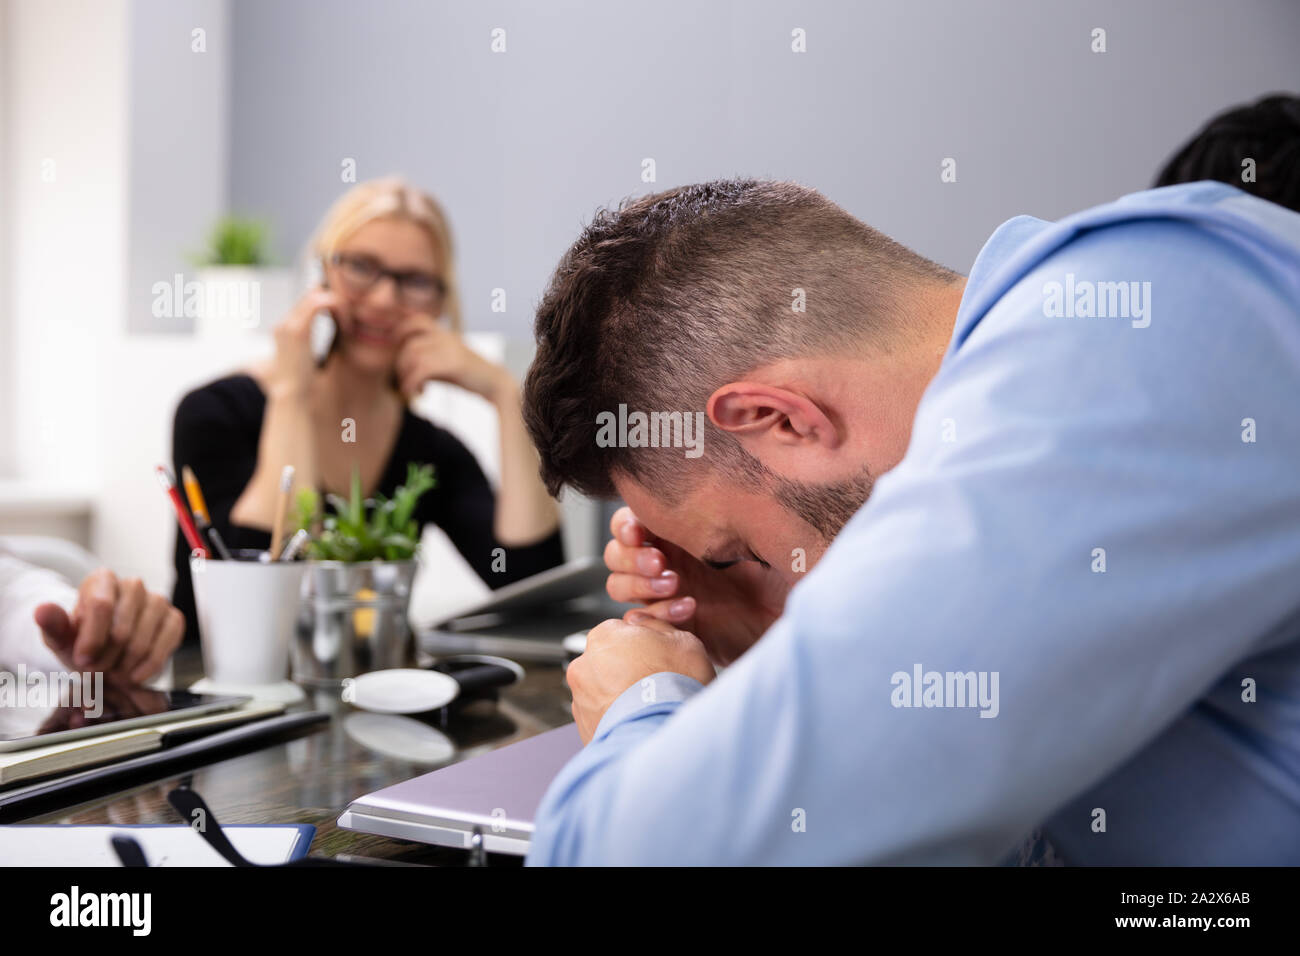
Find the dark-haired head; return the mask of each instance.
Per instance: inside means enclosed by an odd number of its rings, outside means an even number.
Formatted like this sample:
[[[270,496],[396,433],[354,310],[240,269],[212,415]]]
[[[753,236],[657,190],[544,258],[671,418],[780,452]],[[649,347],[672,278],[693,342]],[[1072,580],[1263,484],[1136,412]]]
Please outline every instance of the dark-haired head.
[[[1275,93],[1253,104],[1232,108],[1214,117],[1169,160],[1156,179],[1156,187],[1205,180],[1225,182],[1263,199],[1300,211],[1300,97]]]
[[[553,494],[566,485],[596,497],[615,497],[612,475],[621,472],[671,493],[689,485],[698,468],[726,466],[752,478],[762,470],[729,436],[706,421],[708,453],[696,464],[669,450],[597,446],[596,416],[619,408],[703,412],[714,389],[780,359],[818,354],[850,354],[865,349],[888,350],[910,336],[908,297],[916,288],[961,278],[867,226],[811,188],[788,182],[733,179],[680,187],[601,210],[561,260],[538,308],[535,328],[538,351],[525,383],[525,421],[541,454],[542,476]]]
[[[537,353],[524,385],[524,420],[540,453],[542,478],[553,494],[566,486],[596,497],[623,497],[651,530],[706,560],[722,563],[769,558],[765,566],[789,565],[792,546],[808,549],[809,562],[866,500],[875,476],[894,466],[905,452],[916,405],[947,344],[962,286],[959,277],[861,222],[811,188],[788,182],[733,179],[675,188],[600,211],[562,259],[536,311]],[[679,424],[695,425],[691,449],[677,440]],[[639,433],[622,425],[636,413],[651,419]]]

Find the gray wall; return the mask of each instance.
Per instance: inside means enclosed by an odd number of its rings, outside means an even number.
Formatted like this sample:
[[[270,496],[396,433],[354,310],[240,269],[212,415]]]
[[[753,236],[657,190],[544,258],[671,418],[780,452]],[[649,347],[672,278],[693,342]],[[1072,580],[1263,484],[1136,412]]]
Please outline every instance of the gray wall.
[[[177,315],[156,318],[152,313],[154,283],[171,283],[178,272],[188,281],[196,277],[193,257],[203,250],[209,230],[226,207],[229,67],[230,57],[229,8],[225,0],[132,0],[129,10],[130,181],[128,191],[129,255],[126,326],[133,333],[189,333],[195,325],[192,319]],[[193,50],[192,30],[205,30],[206,51]]]
[[[1300,90],[1300,5],[1292,0],[1164,0],[1048,3],[1032,0],[873,3],[667,0],[656,2],[409,2],[405,0],[233,0],[229,193],[234,208],[268,215],[277,223],[281,254],[293,256],[329,202],[343,190],[339,163],[353,156],[362,179],[400,170],[444,200],[458,232],[468,322],[474,327],[528,336],[532,310],[557,259],[598,205],[686,182],[737,174],[795,179],[816,187],[866,221],[952,268],[965,272],[988,234],[1000,222],[1021,212],[1051,218],[1148,186],[1159,164],[1214,111],[1277,90]],[[508,289],[508,312],[489,311],[490,289]],[[1106,28],[1108,53],[1090,52],[1091,28]],[[958,182],[940,183],[942,158],[957,158]],[[657,160],[658,183],[639,181],[643,156]],[[490,53],[490,30],[507,29],[507,53]],[[790,31],[806,29],[808,53],[791,53]]]

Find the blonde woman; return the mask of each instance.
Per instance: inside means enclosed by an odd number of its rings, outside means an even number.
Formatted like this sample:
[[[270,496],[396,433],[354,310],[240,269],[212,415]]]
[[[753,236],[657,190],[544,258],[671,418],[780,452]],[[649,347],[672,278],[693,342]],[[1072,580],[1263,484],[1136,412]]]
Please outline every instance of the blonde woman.
[[[275,330],[276,356],[266,365],[210,383],[184,396],[175,416],[173,446],[176,470],[189,465],[199,477],[214,525],[231,548],[268,547],[283,466],[295,466],[295,486],[347,495],[354,466],[359,466],[364,495],[391,494],[405,477],[408,462],[433,464],[439,485],[420,501],[418,520],[440,526],[469,564],[488,585],[496,588],[563,562],[556,506],[539,479],[536,455],[522,425],[518,386],[507,371],[470,350],[462,340],[452,241],[445,216],[435,199],[396,178],[359,184],[336,202],[317,232],[312,247],[324,270],[322,286],[308,291]],[[501,482],[495,495],[476,460],[452,434],[415,415],[407,405],[432,380],[448,382],[484,397],[496,407],[500,422]],[[187,616],[187,640],[198,638],[186,545],[178,535],[174,602]],[[313,316],[324,309],[335,318],[336,336],[323,363],[313,355],[309,339]],[[504,572],[494,561],[495,548],[505,548]]]

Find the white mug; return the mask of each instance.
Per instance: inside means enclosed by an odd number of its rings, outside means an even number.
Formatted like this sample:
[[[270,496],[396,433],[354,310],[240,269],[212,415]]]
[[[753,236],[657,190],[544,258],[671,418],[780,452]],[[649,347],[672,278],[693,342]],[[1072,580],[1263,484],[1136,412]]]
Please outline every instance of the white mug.
[[[306,562],[261,562],[254,560],[219,560],[208,557],[191,559],[191,576],[195,596],[205,674],[211,683],[225,687],[270,685],[286,680],[288,674],[289,651],[299,605]]]

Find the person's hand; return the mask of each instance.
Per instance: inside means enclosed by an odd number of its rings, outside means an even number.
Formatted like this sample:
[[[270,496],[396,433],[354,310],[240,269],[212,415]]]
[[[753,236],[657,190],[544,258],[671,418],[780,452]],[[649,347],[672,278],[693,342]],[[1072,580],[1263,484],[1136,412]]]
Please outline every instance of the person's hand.
[[[778,574],[746,561],[725,570],[712,569],[675,544],[652,536],[627,506],[617,510],[611,520],[612,538],[605,548],[604,559],[610,571],[606,586],[609,596],[620,603],[643,602],[646,606],[626,612],[625,619],[647,613],[655,618],[688,629],[699,637],[714,662],[724,666],[743,655],[781,614],[790,588]]]
[[[139,579],[118,579],[109,569],[101,569],[88,576],[81,584],[76,605],[71,616],[57,604],[41,604],[33,614],[46,643],[60,660],[71,669],[105,673],[108,678],[137,684],[149,680],[160,671],[180,643],[184,633],[184,615],[161,596],[147,591]]]
[[[565,677],[573,696],[572,714],[584,743],[589,743],[606,710],[624,691],[654,674],[665,672],[682,674],[707,684],[714,678],[715,672],[702,643],[691,633],[677,629],[668,623],[645,614],[640,624],[614,619],[603,622],[588,633],[585,652],[568,665]],[[646,692],[653,693],[653,688],[643,686]]]
[[[316,360],[311,348],[311,331],[313,317],[320,311],[343,309],[346,305],[341,295],[331,290],[318,287],[304,294],[274,330],[275,354],[267,374],[267,391],[279,396],[300,397],[305,395],[317,369]]]
[[[417,397],[426,383],[432,380],[443,381],[459,386],[492,401],[511,380],[505,369],[487,360],[468,347],[461,336],[428,314],[414,314],[403,319],[397,330],[398,351],[396,370],[400,392],[408,402]]]

